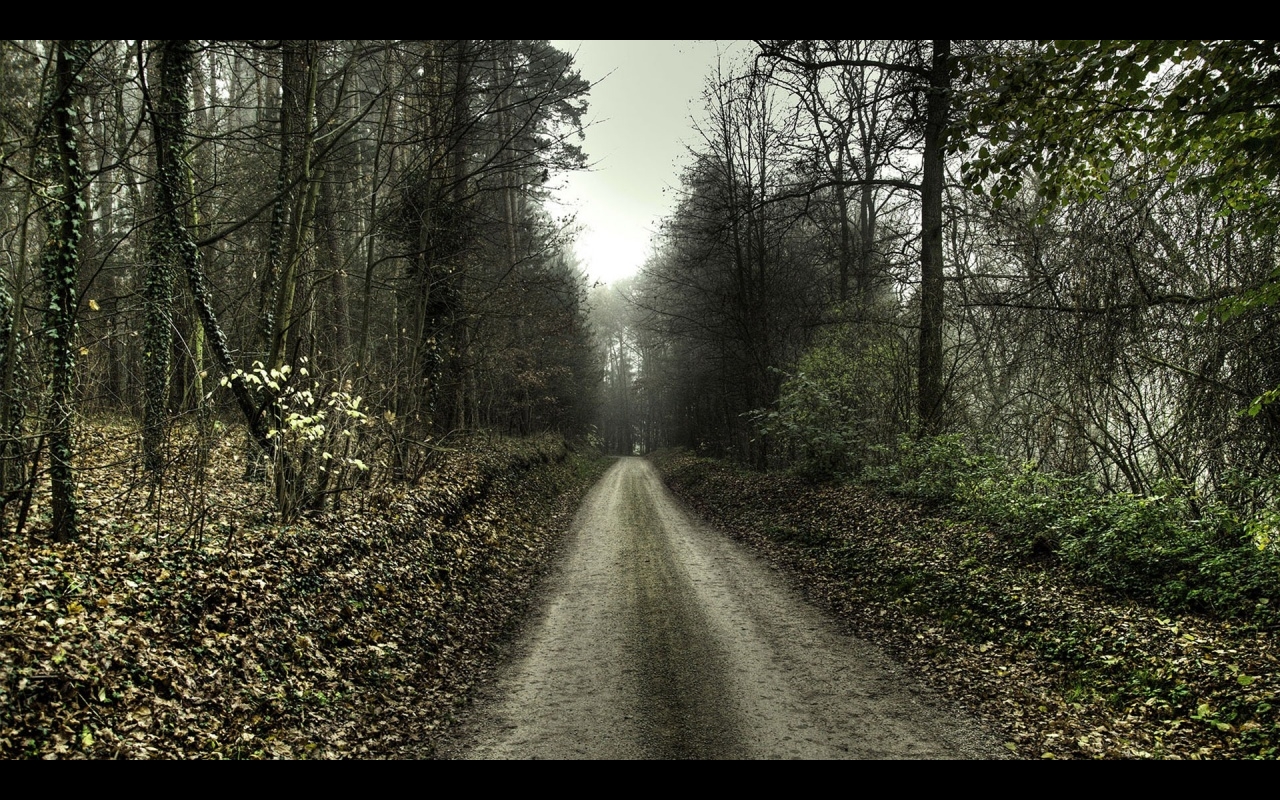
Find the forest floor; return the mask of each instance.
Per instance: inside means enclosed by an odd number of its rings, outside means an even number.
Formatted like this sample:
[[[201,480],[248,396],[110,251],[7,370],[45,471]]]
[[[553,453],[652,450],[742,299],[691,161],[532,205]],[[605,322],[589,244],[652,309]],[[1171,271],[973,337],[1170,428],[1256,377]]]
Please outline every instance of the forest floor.
[[[1277,631],[1200,615],[1172,616],[1079,582],[1050,555],[1029,556],[988,526],[948,518],[944,509],[930,509],[856,485],[812,485],[787,475],[755,473],[672,450],[653,458],[670,489],[694,510],[789,573],[810,601],[829,610],[853,633],[886,648],[922,681],[974,712],[1001,734],[1010,753],[1025,758],[1219,759],[1276,758],[1280,737]]]
[[[175,439],[175,460],[154,499],[136,458],[136,425],[93,424],[79,431],[81,534],[73,543],[54,543],[47,538],[47,496],[37,496],[25,530],[0,538],[0,758],[369,758],[425,753],[493,658],[493,642],[510,631],[583,495],[610,462],[570,448],[559,437],[471,440],[441,453],[416,486],[350,491],[341,510],[307,514],[291,525],[278,524],[267,484],[242,481],[244,436],[223,435],[201,470],[190,460],[199,449]]]
[[[513,632],[587,490],[611,463],[551,438],[474,440],[442,452],[414,488],[351,490],[340,510],[308,514],[289,526],[278,524],[266,484],[243,482],[243,436],[223,435],[201,470],[188,443],[175,439],[169,477],[153,498],[136,456],[136,426],[99,423],[79,431],[82,535],[71,544],[48,541],[47,497],[37,496],[24,531],[0,537],[0,758],[339,758],[427,756],[494,663],[494,644]],[[919,679],[982,717],[1013,755],[1032,758],[1275,758],[1280,738],[1276,630],[1198,615],[1172,616],[1080,583],[1051,557],[1029,558],[996,530],[857,486],[811,485],[781,474],[760,475],[673,451],[655,459],[670,487],[706,520],[756,548],[854,633],[887,649]]]

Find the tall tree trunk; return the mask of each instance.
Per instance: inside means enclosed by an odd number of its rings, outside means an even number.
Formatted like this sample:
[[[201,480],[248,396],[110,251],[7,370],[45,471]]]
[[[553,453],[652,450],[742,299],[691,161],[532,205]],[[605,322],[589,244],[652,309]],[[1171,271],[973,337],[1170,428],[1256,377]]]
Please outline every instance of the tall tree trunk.
[[[284,54],[281,139],[283,152],[281,168],[283,182],[280,188],[291,183],[294,187],[289,193],[293,202],[293,208],[281,232],[284,242],[273,242],[274,249],[284,245],[284,252],[272,271],[278,274],[274,301],[267,367],[275,370],[283,364],[287,339],[293,327],[293,312],[299,264],[307,220],[313,215],[318,181],[313,180],[312,167],[315,110],[318,74],[318,57],[314,41],[286,42]]]
[[[366,238],[364,274],[362,289],[362,304],[359,335],[356,351],[357,366],[362,375],[369,374],[370,348],[370,326],[373,315],[373,298],[374,276],[378,252],[378,237],[372,234],[380,209],[381,186],[393,184],[398,172],[399,161],[392,133],[398,124],[398,92],[386,92],[384,105],[377,123],[378,134],[373,146],[372,163],[368,192],[368,207],[367,216],[370,231]],[[384,178],[382,165],[385,159],[386,165]]]
[[[316,178],[317,191],[314,216],[319,278],[314,284],[317,297],[313,307],[323,311],[323,320],[317,320],[320,343],[320,366],[333,375],[345,370],[349,355],[349,314],[346,269],[339,223],[339,177],[347,171],[335,165],[323,171]],[[317,94],[316,118],[319,125],[323,120],[325,138],[336,135],[345,138],[345,133],[335,131],[333,121],[343,101],[339,86],[335,85],[322,94]],[[334,150],[335,157],[347,149],[345,143]]]
[[[143,343],[144,405],[142,441],[144,466],[154,479],[158,476],[164,462],[162,450],[169,419],[169,403],[174,322],[172,312],[173,302],[174,264],[177,256],[171,234],[165,230],[163,217],[157,216],[148,240],[148,252],[143,293],[144,319]],[[164,42],[159,45],[158,83],[151,113],[156,127],[171,127],[187,113],[187,95],[180,57],[173,52],[174,42]],[[157,212],[163,213],[155,189],[147,191]]]
[[[23,443],[23,425],[26,413],[26,383],[22,362],[22,317],[25,297],[30,215],[31,191],[22,193],[19,209],[18,251],[16,256],[13,280],[14,293],[11,298],[1,282],[0,285],[0,339],[0,418],[0,521],[10,499],[9,491],[25,482],[27,453]],[[28,173],[32,171],[37,156],[34,146],[29,152]],[[30,497],[31,486],[23,492]]]
[[[166,71],[174,96],[174,108],[183,110],[176,116],[152,115],[158,162],[157,190],[163,235],[169,238],[183,265],[208,346],[223,371],[236,402],[246,420],[251,438],[273,462],[280,464],[279,480],[292,481],[293,467],[287,453],[279,451],[276,440],[268,435],[268,430],[243,373],[236,365],[224,332],[218,322],[204,274],[201,252],[183,217],[187,204],[185,193],[191,184],[183,161],[189,128],[187,90],[192,70],[192,46],[189,40],[164,42]]]
[[[943,159],[949,98],[949,40],[935,40],[928,89],[923,157],[922,194],[921,306],[918,377],[920,436],[934,435],[940,431],[943,406],[943,297],[944,283],[942,227]]]
[[[78,76],[88,57],[88,47],[80,40],[58,40],[56,47],[56,82],[50,110],[56,144],[56,193],[49,216],[47,244],[43,264],[49,295],[46,324],[51,363],[49,434],[52,501],[52,533],[57,540],[66,541],[77,536],[77,505],[72,457],[73,453],[76,294],[81,238],[86,216],[81,192],[86,182],[75,135],[75,109],[79,88]]]

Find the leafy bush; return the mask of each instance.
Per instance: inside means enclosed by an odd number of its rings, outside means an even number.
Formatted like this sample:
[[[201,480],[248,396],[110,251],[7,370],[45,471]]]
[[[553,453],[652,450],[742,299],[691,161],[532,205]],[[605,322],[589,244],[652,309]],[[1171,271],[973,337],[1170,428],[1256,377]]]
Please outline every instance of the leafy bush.
[[[358,431],[370,422],[362,407],[362,399],[345,389],[327,386],[319,382],[306,382],[308,371],[304,366],[295,373],[288,364],[268,371],[261,362],[255,362],[252,371],[239,371],[235,374],[260,390],[269,401],[268,412],[273,425],[266,435],[275,447],[276,461],[270,465],[275,475],[278,509],[283,519],[290,520],[302,508],[319,506],[327,495],[337,495],[346,488],[346,475],[367,472],[369,466],[357,456]],[[226,386],[232,378],[223,376],[222,385]]]
[[[852,422],[854,411],[842,402],[834,388],[820,378],[802,370],[784,382],[778,410],[755,413],[754,420],[761,432],[770,435],[790,457],[796,472],[806,477],[821,479],[850,472],[854,453],[861,447],[860,436]]]
[[[776,409],[757,411],[752,418],[760,431],[773,437],[780,451],[800,476],[816,479],[859,474],[868,463],[876,463],[902,427],[895,410],[899,406],[892,381],[885,378],[894,373],[897,343],[893,338],[855,325],[837,326],[799,360],[795,372],[784,380]]]
[[[1088,478],[1043,473],[1031,462],[1016,467],[972,446],[962,434],[915,440],[901,436],[892,463],[867,475],[894,493],[934,503],[952,503],[967,516],[993,524],[1030,554],[1054,554],[1085,581],[1151,603],[1170,612],[1199,611],[1269,623],[1277,621],[1270,602],[1280,597],[1280,514],[1264,507],[1245,518],[1226,502],[1202,498],[1192,488],[1176,481],[1165,481],[1147,495],[1101,494]]]
[[[1062,519],[1080,513],[1096,499],[1096,493],[1088,479],[1082,476],[1062,476],[1040,471],[1036,462],[1025,462],[1016,469],[1003,465],[986,470],[982,478],[967,485],[958,498],[965,510],[977,519],[1020,531],[1030,540],[1039,541],[1051,536],[1054,526]]]
[[[1076,569],[1096,583],[1134,595],[1178,575],[1179,552],[1188,542],[1180,536],[1187,515],[1185,499],[1177,497],[1144,497],[1126,494],[1118,494],[1100,498],[1083,512],[1064,519],[1056,526],[1060,533],[1060,554]]]
[[[1192,493],[1185,491],[1151,496],[1117,495],[1099,499],[1092,509],[1061,522],[1061,555],[1080,573],[1100,585],[1151,602],[1170,611],[1193,610],[1213,613],[1219,616],[1253,618],[1262,623],[1275,619],[1269,603],[1280,591],[1280,557],[1271,549],[1259,548],[1248,526],[1222,504],[1209,504],[1197,511]]]
[[[903,434],[898,439],[895,459],[883,467],[867,469],[864,476],[895,493],[935,503],[948,503],[958,501],[973,494],[974,487],[993,479],[1001,469],[1000,461],[993,455],[970,449],[968,437],[963,434],[947,434],[918,440]]]
[[[1175,480],[1153,488],[1149,495],[1103,494],[1089,477],[1045,473],[1034,463],[1013,464],[995,455],[980,442],[959,433],[916,439],[901,432],[900,398],[890,379],[895,351],[893,339],[869,334],[867,326],[839,325],[803,357],[782,385],[777,408],[755,414],[757,428],[772,437],[795,471],[810,480],[856,475],[893,493],[935,504],[950,504],[969,517],[990,523],[1028,554],[1057,557],[1088,582],[1155,604],[1169,611],[1195,610],[1272,621],[1271,599],[1280,600],[1280,478],[1229,475],[1212,500]]]

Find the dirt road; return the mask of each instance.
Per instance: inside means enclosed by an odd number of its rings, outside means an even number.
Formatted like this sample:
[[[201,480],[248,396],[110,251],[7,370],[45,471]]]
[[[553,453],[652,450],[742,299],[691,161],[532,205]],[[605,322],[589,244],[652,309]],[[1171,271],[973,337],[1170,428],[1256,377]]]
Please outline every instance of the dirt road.
[[[589,493],[576,520],[571,540],[546,589],[545,603],[516,644],[514,658],[440,753],[465,758],[999,758],[1004,752],[970,720],[959,718],[936,701],[872,645],[841,634],[783,583],[780,576],[728,538],[699,524],[673,499],[646,460],[622,458]]]

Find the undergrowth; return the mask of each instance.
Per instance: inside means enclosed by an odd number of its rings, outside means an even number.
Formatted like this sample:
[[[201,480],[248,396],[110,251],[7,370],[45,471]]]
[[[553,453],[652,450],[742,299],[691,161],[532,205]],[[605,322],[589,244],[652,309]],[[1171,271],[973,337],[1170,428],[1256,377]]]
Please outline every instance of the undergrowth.
[[[1014,465],[974,447],[960,434],[916,441],[904,437],[890,466],[865,473],[868,480],[895,495],[924,501],[990,525],[1030,557],[1055,557],[1084,581],[1144,602],[1170,613],[1192,611],[1251,621],[1269,627],[1277,624],[1275,601],[1280,600],[1280,552],[1273,536],[1277,516],[1265,507],[1242,508],[1219,496],[1204,496],[1182,483],[1167,480],[1145,495],[1101,492],[1087,477],[1044,473],[1031,463]]]
[[[669,487],[705,517],[787,569],[810,600],[826,607],[853,631],[886,647],[911,670],[1003,729],[1009,751],[1030,758],[1275,758],[1280,744],[1276,665],[1279,661],[1269,601],[1276,584],[1274,553],[1248,537],[1248,523],[1227,512],[1227,502],[1172,491],[1146,497],[1105,497],[1084,481],[1045,474],[1024,466],[1012,470],[954,440],[925,444],[877,478],[877,485],[811,481],[796,475],[764,474],[670,450],[653,457]]]
[[[47,491],[32,504],[30,527],[0,540],[0,758],[277,758],[423,757],[467,697],[474,679],[493,661],[492,645],[518,619],[577,502],[609,462],[552,434],[522,439],[475,435],[441,452],[419,482],[353,487],[339,510],[309,511],[285,523],[273,508],[270,484],[243,480],[243,435],[225,435],[212,450],[204,478],[179,471],[151,493],[145,478],[119,466],[137,464],[136,438],[107,425],[86,425],[81,432],[82,534],[77,542],[50,542],[46,529]]]

